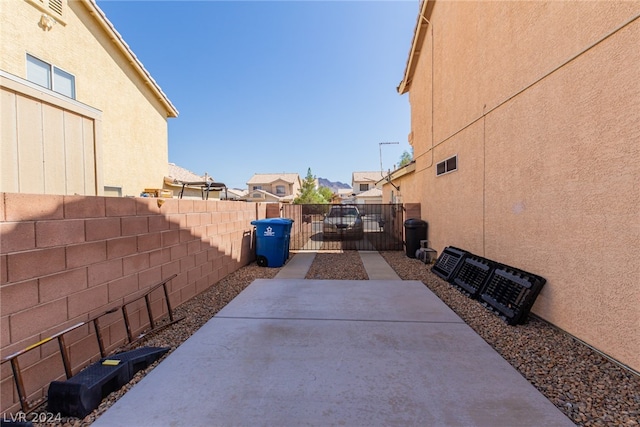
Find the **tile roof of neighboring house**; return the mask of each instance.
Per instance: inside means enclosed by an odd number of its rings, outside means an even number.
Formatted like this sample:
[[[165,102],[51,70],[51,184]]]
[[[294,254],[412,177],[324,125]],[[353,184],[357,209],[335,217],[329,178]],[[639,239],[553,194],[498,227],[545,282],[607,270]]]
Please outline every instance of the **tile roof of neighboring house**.
[[[253,184],[262,184],[271,183],[280,180],[290,183],[294,183],[295,181],[300,180],[299,174],[295,173],[282,173],[280,174],[254,174],[252,178],[246,183],[250,185]]]
[[[175,181],[194,182],[209,181],[213,181],[213,179],[205,173],[205,176],[200,176],[191,171],[176,165],[173,163],[168,163],[168,177]]]
[[[123,54],[145,83],[147,83],[151,90],[166,110],[168,117],[178,117],[178,111],[146,69],[108,19],[105,14],[98,6],[95,0],[81,0],[87,9],[90,15],[94,17],[99,24],[108,34],[115,45]]]
[[[353,172],[352,177],[352,181],[355,182],[368,181],[377,182],[383,178],[383,174],[379,171],[371,171],[367,172]]]
[[[373,188],[369,190],[356,195],[357,198],[377,198],[382,197],[382,190],[378,188]]]

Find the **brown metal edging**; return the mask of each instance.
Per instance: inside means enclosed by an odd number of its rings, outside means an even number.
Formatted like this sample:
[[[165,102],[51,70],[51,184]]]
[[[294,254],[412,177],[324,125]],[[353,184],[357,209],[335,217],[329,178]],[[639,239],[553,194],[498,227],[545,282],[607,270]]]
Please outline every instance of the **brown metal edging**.
[[[167,327],[185,318],[174,319],[169,298],[169,294],[166,286],[168,282],[177,277],[177,273],[173,275],[149,289],[143,294],[133,299],[119,307],[115,307],[108,310],[99,315],[69,327],[59,332],[26,347],[2,359],[0,363],[10,362],[22,411],[26,413],[39,406],[46,400],[46,397],[40,399],[33,404],[28,401],[19,363],[17,358],[22,355],[51,341],[57,339],[67,379],[71,378],[73,375],[66,344],[64,340],[64,335],[76,329],[89,323],[93,323],[100,352],[101,357],[105,357],[105,351],[98,320],[102,316],[121,310],[127,333],[127,337],[130,345],[138,341],[150,333],[154,333]],[[142,298],[145,298],[146,305],[150,320],[151,330],[140,335],[137,339],[133,340],[126,306]],[[163,287],[165,299],[166,299],[170,322],[156,328],[152,315],[149,294],[161,286]]]

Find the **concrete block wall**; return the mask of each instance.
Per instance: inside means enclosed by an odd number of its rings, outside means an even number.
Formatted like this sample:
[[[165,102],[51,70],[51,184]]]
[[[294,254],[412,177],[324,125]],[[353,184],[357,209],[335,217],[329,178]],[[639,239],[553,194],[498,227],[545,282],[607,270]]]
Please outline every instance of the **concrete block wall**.
[[[41,195],[0,193],[0,356],[4,358],[60,331],[133,300],[164,279],[177,274],[168,284],[170,303],[174,308],[217,283],[227,275],[254,260],[251,220],[266,217],[266,204],[226,201]],[[18,357],[29,401],[45,396],[49,381],[64,378],[64,369],[56,340]],[[86,324],[65,336],[74,373],[100,357],[93,325]],[[126,331],[120,311],[100,318],[100,327],[108,353],[126,342]],[[1,413],[11,413],[21,409],[9,362],[3,363],[0,370]],[[146,328],[149,322],[143,298],[128,305],[134,336]],[[160,317],[168,313],[161,287],[152,293],[150,298],[154,317]]]

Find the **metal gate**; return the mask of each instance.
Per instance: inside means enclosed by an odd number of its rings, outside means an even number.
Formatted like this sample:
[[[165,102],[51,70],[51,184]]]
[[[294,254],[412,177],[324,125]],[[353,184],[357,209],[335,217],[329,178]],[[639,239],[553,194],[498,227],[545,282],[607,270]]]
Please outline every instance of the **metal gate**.
[[[403,250],[403,206],[399,204],[356,204],[342,205],[320,204],[284,204],[282,208],[282,217],[294,220],[291,231],[290,250],[330,251],[335,250],[361,250],[384,251]]]

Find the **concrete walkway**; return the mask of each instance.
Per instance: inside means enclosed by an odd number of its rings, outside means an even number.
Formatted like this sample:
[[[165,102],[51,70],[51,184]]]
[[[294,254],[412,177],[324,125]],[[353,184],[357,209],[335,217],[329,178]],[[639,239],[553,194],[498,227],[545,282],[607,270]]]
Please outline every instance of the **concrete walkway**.
[[[401,280],[400,278],[384,259],[377,251],[359,251],[363,264],[370,280]],[[288,260],[284,266],[275,277],[275,279],[304,279],[316,256],[316,252],[300,252]]]
[[[420,281],[402,281],[395,278],[363,280],[304,280],[304,266],[311,266],[314,254],[296,254],[282,270],[277,278],[256,280],[100,417],[93,425],[98,426],[410,426],[573,426],[570,421],[426,287]],[[370,277],[387,274],[383,270],[374,273],[383,257],[378,254],[360,253]]]

